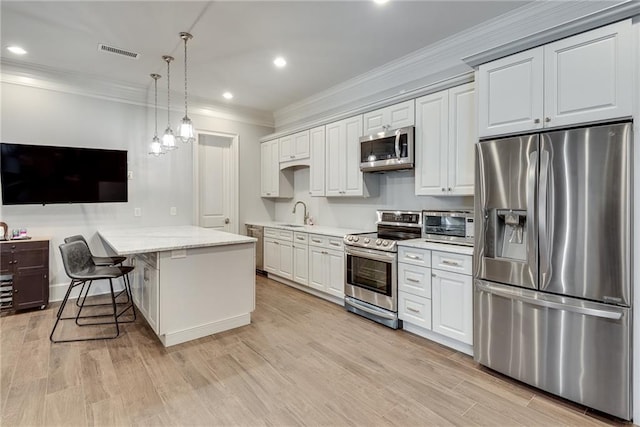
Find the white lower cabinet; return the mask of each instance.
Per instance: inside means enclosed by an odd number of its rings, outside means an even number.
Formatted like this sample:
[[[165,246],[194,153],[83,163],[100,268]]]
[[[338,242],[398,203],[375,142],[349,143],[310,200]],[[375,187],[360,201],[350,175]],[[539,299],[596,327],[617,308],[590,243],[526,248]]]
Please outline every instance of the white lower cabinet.
[[[433,331],[470,345],[473,345],[473,299],[472,280],[471,276],[443,271],[434,269],[432,280],[432,308],[433,318],[432,327]]]
[[[340,298],[344,298],[344,253],[341,239],[336,237],[330,237],[318,235],[310,235],[309,242],[309,286],[317,290]]]
[[[309,270],[308,266],[309,262],[309,249],[307,243],[299,243],[297,242],[293,244],[293,280],[298,283],[305,285],[309,285]],[[297,235],[303,233],[295,233]]]
[[[342,238],[338,237],[290,231],[272,228],[265,228],[264,235],[264,270],[271,274],[294,282],[342,299],[344,295],[344,255]]]
[[[293,234],[291,231],[267,228],[265,228],[264,235],[264,257],[265,271],[282,277],[291,280],[293,279],[293,242],[292,244]]]
[[[438,251],[421,248],[399,246],[398,279],[398,316],[403,322],[403,328],[417,334],[468,353],[472,352],[473,336],[473,298],[471,268],[472,256],[462,253]]]
[[[159,293],[160,273],[157,266],[157,253],[135,255],[133,263],[135,264],[134,277],[130,277],[131,282],[133,300],[138,310],[144,317],[149,325],[156,334],[160,334],[159,311]]]

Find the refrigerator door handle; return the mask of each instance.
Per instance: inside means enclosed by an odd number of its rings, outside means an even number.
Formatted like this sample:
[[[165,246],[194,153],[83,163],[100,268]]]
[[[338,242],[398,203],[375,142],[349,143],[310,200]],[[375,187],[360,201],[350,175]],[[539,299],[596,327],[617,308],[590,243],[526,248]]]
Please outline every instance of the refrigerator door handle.
[[[623,315],[622,311],[613,309],[609,310],[594,308],[581,305],[575,305],[554,301],[552,296],[546,295],[542,298],[537,298],[532,296],[524,295],[523,291],[515,289],[513,290],[507,289],[479,281],[476,281],[476,286],[479,291],[489,293],[536,306],[567,311],[590,316],[615,320],[620,320]]]
[[[548,277],[550,266],[550,251],[548,229],[548,211],[547,207],[549,187],[549,164],[550,160],[548,151],[541,149],[540,154],[539,198],[538,201],[538,210],[539,232],[538,238],[539,242],[539,251],[540,257],[539,262],[540,276],[539,289],[543,289]]]
[[[527,257],[530,268],[533,268],[537,263],[537,240],[535,237],[535,200],[537,189],[537,183],[536,178],[538,167],[538,152],[536,151],[529,154],[529,164],[527,174],[527,191],[526,195],[527,201],[527,207],[526,230],[528,238],[527,239]]]

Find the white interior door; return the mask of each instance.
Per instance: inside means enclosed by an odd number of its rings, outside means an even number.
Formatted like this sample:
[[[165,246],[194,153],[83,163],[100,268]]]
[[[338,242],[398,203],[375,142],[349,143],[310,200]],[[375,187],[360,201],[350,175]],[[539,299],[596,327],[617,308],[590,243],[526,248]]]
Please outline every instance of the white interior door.
[[[234,152],[234,136],[199,133],[198,138],[197,157],[198,179],[197,183],[198,191],[197,196],[198,200],[197,221],[199,226],[231,232],[237,232],[237,224],[234,193],[236,169]]]

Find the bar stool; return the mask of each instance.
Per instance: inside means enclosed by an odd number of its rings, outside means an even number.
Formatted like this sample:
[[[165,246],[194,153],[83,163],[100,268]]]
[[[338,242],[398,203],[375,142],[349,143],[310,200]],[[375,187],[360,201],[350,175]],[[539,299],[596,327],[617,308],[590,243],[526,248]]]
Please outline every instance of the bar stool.
[[[122,264],[128,258],[124,256],[112,256],[101,257],[91,254],[93,261],[96,266],[117,266]],[[83,291],[85,291],[85,284],[82,285],[78,298],[76,300],[76,307],[86,306],[88,307],[108,305],[111,303],[103,304],[89,304],[85,305],[84,303],[89,293],[89,289],[91,285],[91,282],[89,282],[83,298]],[[128,304],[131,298],[130,294],[131,294],[129,279],[128,275],[123,276],[124,288],[116,294],[116,299],[125,292],[126,297],[127,297],[125,301],[117,303],[120,304]],[[73,235],[64,239],[65,244],[75,241],[83,242],[90,250],[88,243],[82,235]]]
[[[119,324],[127,322],[119,321],[119,317],[132,307],[135,317],[135,310],[132,303],[119,312],[117,307],[113,284],[113,280],[124,276],[134,269],[130,266],[96,266],[87,245],[79,240],[59,245],[66,274],[71,278],[71,282],[56,316],[56,321],[50,335],[50,340],[55,343],[107,339],[113,339],[119,336],[120,332]],[[82,306],[75,317],[62,317],[63,313],[71,292],[74,288],[92,281],[108,279],[110,286],[112,313],[102,315],[86,316],[81,316]],[[115,325],[115,334],[111,336],[106,336],[61,340],[55,340],[53,337],[60,320],[75,319],[77,326],[90,326],[111,324]],[[113,315],[113,321],[82,324],[77,323],[79,319],[91,317],[109,317]]]

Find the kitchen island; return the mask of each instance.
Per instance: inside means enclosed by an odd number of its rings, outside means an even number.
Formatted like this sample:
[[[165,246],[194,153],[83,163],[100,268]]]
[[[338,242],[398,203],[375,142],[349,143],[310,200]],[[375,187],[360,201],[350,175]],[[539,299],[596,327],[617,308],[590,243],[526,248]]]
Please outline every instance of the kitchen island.
[[[249,324],[251,320],[251,313],[255,308],[255,238],[193,226],[172,226],[100,229],[97,233],[115,254],[132,256],[131,261],[136,267],[131,278],[132,294],[135,303],[163,344],[167,347]]]

